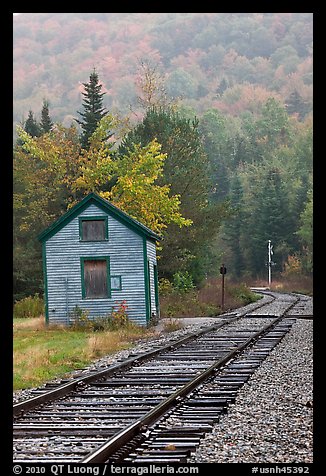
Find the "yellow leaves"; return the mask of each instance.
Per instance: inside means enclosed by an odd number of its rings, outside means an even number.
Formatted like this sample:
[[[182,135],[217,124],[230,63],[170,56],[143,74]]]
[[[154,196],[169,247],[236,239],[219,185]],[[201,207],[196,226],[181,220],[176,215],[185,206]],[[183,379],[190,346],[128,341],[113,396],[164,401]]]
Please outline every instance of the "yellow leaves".
[[[168,185],[162,186],[151,184],[146,187],[146,180],[141,179],[137,181],[133,181],[130,177],[120,177],[111,192],[110,197],[113,203],[126,212],[143,223],[154,231],[158,233],[162,232],[166,228],[169,223],[173,222],[181,227],[191,225],[193,221],[183,218],[179,211],[180,203],[179,195],[169,196],[170,189]]]
[[[107,191],[101,191],[97,193],[103,198],[109,201],[112,201],[112,196],[111,192]]]
[[[30,227],[27,223],[23,223],[19,226],[19,230],[23,232],[29,231]]]
[[[79,165],[79,174],[72,184],[72,189],[75,191],[80,190],[84,190],[89,192],[98,190],[104,184],[111,180],[115,172],[115,166],[110,156],[96,155],[94,150],[91,150],[86,159],[84,156]]]
[[[21,128],[17,128],[19,137],[22,142],[22,149],[29,154],[30,157],[40,162],[47,171],[47,173],[52,173],[58,176],[62,177],[65,175],[66,167],[66,157],[67,141],[62,136],[62,131],[55,131],[52,133],[45,134],[40,137],[32,137]]]
[[[95,149],[91,150],[91,159],[83,165],[81,177],[74,184],[77,190],[80,186],[90,191],[99,188],[115,175],[116,181],[110,191],[101,191],[99,195],[109,200],[118,207],[156,232],[162,232],[171,221],[181,226],[189,226],[193,222],[182,217],[179,211],[180,205],[180,196],[169,196],[170,189],[168,185],[159,185],[155,182],[162,174],[166,154],[161,153],[161,146],[155,139],[144,147],[136,143],[133,149],[127,154],[114,160],[109,155],[105,156],[100,154],[95,160]]]
[[[87,181],[86,181],[84,176],[79,176],[81,177],[77,177],[77,179],[75,181],[75,188],[78,189],[82,189],[86,187],[87,187]]]
[[[292,255],[288,255],[287,261],[284,266],[284,270],[282,274],[283,276],[288,277],[292,275],[297,275],[301,273],[302,273],[302,264],[300,260],[297,256]]]
[[[59,127],[57,129],[40,137],[32,137],[20,128],[18,132],[20,144],[16,147],[14,159],[14,179],[16,199],[15,204],[15,213],[19,215],[21,223],[20,227],[21,231],[34,230],[34,232],[50,224],[57,216],[58,210],[62,210],[60,206],[67,196],[66,190],[71,188],[71,181],[77,179],[76,172],[79,168],[79,150],[76,131]]]
[[[108,133],[112,128],[113,117],[102,118],[98,127],[91,138],[89,150],[82,149],[78,146],[77,133],[72,129],[61,128],[37,138],[33,138],[20,128],[19,135],[22,145],[17,157],[17,166],[16,183],[24,185],[24,192],[17,197],[16,204],[22,210],[23,204],[28,202],[28,212],[26,216],[30,223],[35,222],[37,213],[42,212],[47,221],[46,210],[52,208],[51,203],[54,203],[63,192],[67,197],[66,190],[71,194],[77,191],[91,192],[95,191],[118,207],[156,232],[161,233],[166,229],[169,223],[174,223],[181,227],[191,225],[192,221],[183,217],[180,212],[180,195],[170,196],[170,185],[158,185],[157,180],[163,175],[163,168],[167,155],[161,152],[161,145],[155,139],[143,147],[139,144],[134,144],[127,154],[120,156],[113,152]],[[75,203],[74,198],[70,197],[66,205],[69,206]]]
[[[107,132],[117,128],[122,127],[122,121],[116,117],[110,114],[108,114],[102,118],[98,124],[98,125],[94,132],[91,136],[89,140],[90,148],[98,150],[102,148],[106,148],[110,149],[112,146],[112,139],[110,139],[111,134]]]

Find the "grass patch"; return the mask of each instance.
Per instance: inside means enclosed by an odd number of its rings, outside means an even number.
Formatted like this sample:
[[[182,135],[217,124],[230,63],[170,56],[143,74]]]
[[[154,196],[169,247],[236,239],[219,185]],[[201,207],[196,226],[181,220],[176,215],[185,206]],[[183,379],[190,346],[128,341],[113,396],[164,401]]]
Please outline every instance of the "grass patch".
[[[14,390],[36,387],[56,377],[61,377],[73,370],[82,368],[95,359],[114,352],[131,347],[133,343],[142,338],[153,334],[153,330],[148,329],[131,324],[125,328],[120,330],[95,332],[87,329],[74,329],[61,326],[45,326],[43,317],[38,318],[32,318],[14,319],[14,333],[13,346],[14,356],[13,360],[14,380]]]

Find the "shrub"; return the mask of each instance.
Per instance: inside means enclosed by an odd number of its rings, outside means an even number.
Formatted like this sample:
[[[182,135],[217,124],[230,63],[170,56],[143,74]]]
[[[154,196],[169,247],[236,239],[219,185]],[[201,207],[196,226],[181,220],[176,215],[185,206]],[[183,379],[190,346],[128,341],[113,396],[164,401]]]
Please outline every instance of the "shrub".
[[[88,317],[89,315],[89,311],[85,310],[84,310],[77,305],[73,308],[73,309],[69,314],[70,318],[72,321],[71,327],[75,330],[89,330],[93,328],[93,321]]]
[[[220,314],[220,309],[215,303],[209,302],[204,302],[199,299],[198,291],[192,290],[187,292],[174,290],[168,295],[163,296],[161,300],[161,317],[189,317],[210,316],[214,316]]]
[[[37,292],[34,296],[29,296],[22,299],[18,301],[14,304],[14,318],[25,318],[38,317],[44,313],[44,302]]]
[[[116,302],[117,306],[117,309],[113,308],[111,313],[104,317],[100,317],[91,321],[91,327],[93,331],[107,331],[123,329],[131,326],[132,324],[128,318],[127,311],[128,307],[125,300],[121,302]]]
[[[171,282],[167,279],[165,278],[161,278],[159,281],[159,292],[160,296],[162,296],[169,295],[172,291],[173,293],[173,286]]]
[[[284,269],[282,276],[288,278],[288,277],[302,274],[302,266],[300,260],[297,256],[293,255],[289,255],[285,264]]]
[[[230,292],[232,296],[239,300],[242,305],[246,305],[259,299],[259,296],[251,291],[248,287],[243,284],[242,284],[231,287]]]
[[[111,314],[110,319],[112,324],[112,328],[118,329],[127,326],[129,322],[129,320],[127,312],[128,307],[125,299],[122,302],[118,303],[117,302],[118,306],[117,310],[113,310]]]
[[[192,277],[188,271],[184,271],[186,272],[178,272],[173,275],[173,285],[175,289],[181,292],[187,292],[195,288]]]

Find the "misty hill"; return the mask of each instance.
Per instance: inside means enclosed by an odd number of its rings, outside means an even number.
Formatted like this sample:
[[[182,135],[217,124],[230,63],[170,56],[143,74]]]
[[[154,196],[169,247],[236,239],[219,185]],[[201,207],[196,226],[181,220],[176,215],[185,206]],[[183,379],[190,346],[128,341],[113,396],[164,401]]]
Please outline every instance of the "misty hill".
[[[90,73],[95,66],[103,86],[105,105],[108,109],[125,114],[138,109],[137,97],[139,93],[137,87],[140,71],[139,65],[141,60],[152,61],[164,79],[167,93],[172,97],[182,97],[184,104],[192,107],[199,114],[213,106],[224,112],[235,115],[247,110],[254,112],[271,95],[289,105],[289,112],[296,113],[302,118],[312,110],[312,13],[24,13],[14,17],[13,24],[14,123],[26,120],[30,108],[37,116],[41,110],[43,98],[49,100],[52,119],[69,126],[81,106],[83,83],[88,81]]]

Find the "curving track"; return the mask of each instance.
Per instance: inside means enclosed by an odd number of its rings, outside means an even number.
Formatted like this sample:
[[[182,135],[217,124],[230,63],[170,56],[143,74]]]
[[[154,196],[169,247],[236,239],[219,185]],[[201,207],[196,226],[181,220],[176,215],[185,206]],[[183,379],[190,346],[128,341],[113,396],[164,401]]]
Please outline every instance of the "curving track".
[[[218,421],[219,417],[235,399],[238,390],[290,328],[294,321],[292,317],[303,299],[298,295],[268,293],[260,302],[245,307],[233,314],[222,316],[216,324],[163,347],[133,357],[99,372],[95,372],[41,393],[30,400],[14,405],[14,462],[64,462],[144,461],[177,462],[185,461],[205,433]]]

